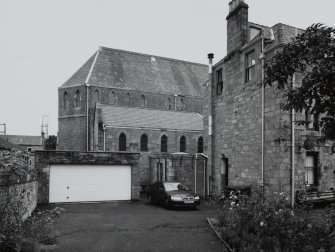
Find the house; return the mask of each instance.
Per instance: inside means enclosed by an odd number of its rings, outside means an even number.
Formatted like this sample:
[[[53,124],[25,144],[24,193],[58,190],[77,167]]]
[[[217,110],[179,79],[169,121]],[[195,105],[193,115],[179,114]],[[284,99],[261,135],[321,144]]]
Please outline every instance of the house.
[[[20,147],[26,151],[43,150],[44,146],[44,138],[40,136],[20,135],[1,135],[0,138],[4,139],[4,140],[16,145]]]
[[[335,157],[329,154],[329,146],[325,143],[320,141],[320,130],[314,122],[319,116],[308,113],[293,113],[282,110],[283,106],[282,92],[270,87],[260,88],[264,72],[264,60],[277,52],[295,36],[303,32],[301,29],[280,23],[270,27],[249,22],[248,17],[248,6],[243,0],[234,0],[229,3],[229,12],[227,18],[227,55],[212,66],[213,54],[209,54],[210,73],[210,80],[207,86],[204,98],[205,104],[204,120],[210,178],[210,189],[213,194],[219,194],[226,185],[245,186],[257,183],[264,186],[266,192],[284,191],[292,194],[292,199],[296,189],[307,184],[319,186],[320,190],[328,190],[335,187]],[[303,76],[296,75],[294,79],[295,85],[299,85]],[[306,120],[306,125],[298,125],[294,122]]]
[[[181,168],[174,172],[168,157],[177,152],[192,158],[198,152],[204,152],[202,105],[203,85],[208,79],[207,65],[139,53],[100,47],[84,65],[58,89],[58,106],[59,115],[58,122],[59,126],[57,152],[36,151],[36,167],[40,174],[39,183],[39,203],[115,200],[138,200],[140,190],[157,180],[173,180],[187,173],[180,173]]]

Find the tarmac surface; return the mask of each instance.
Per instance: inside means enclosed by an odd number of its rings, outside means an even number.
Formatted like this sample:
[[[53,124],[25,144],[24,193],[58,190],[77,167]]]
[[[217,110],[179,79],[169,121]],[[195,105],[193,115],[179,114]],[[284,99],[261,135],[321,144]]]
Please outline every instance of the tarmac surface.
[[[216,212],[205,204],[200,205],[196,210],[182,208],[166,209],[161,206],[149,204],[143,201],[137,202],[119,202],[97,203],[63,204],[53,204],[46,207],[47,209],[51,209],[57,206],[66,209],[59,218],[55,220],[55,226],[59,231],[61,235],[57,247],[52,251],[144,251],[149,252],[153,251],[157,252],[164,251],[207,251],[205,252],[226,251],[212,232],[206,220],[207,217],[216,217]]]

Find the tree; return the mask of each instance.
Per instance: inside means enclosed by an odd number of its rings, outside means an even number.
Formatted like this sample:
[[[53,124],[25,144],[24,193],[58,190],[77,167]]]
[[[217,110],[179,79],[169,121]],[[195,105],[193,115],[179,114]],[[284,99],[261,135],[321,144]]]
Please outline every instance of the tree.
[[[53,135],[50,135],[45,141],[44,145],[44,149],[47,150],[56,150],[57,142],[57,137]]]
[[[265,66],[265,73],[264,86],[275,86],[277,89],[284,90],[284,97],[285,103],[284,110],[294,109],[298,112],[307,111],[311,113],[321,114],[323,116],[319,122],[322,127],[322,133],[324,140],[333,140],[332,153],[335,153],[335,62],[335,27],[328,27],[321,24],[313,24],[303,33],[294,38],[291,43],[285,45],[282,51],[278,52],[271,58],[266,61]],[[290,83],[294,74],[303,76],[301,84],[294,86]]]

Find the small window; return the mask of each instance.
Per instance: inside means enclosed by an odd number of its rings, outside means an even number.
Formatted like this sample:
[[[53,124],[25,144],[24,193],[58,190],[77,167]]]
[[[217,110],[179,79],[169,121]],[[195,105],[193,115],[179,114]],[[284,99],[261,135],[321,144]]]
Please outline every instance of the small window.
[[[126,135],[123,133],[121,133],[119,137],[119,151],[126,151]]]
[[[98,90],[96,90],[94,91],[93,100],[93,104],[101,102],[100,101],[100,94]]]
[[[75,108],[79,108],[80,106],[81,99],[80,92],[79,90],[76,90],[76,92],[74,96],[74,104]]]
[[[29,152],[33,151],[32,150],[32,147],[28,147],[27,150]]]
[[[312,152],[308,152],[306,153],[305,166],[305,183],[308,185],[318,185],[318,153]]]
[[[218,95],[222,94],[223,88],[222,70],[223,69],[221,69],[217,71],[216,74],[217,85],[216,86],[217,95]]]
[[[168,150],[168,140],[166,136],[164,134],[161,138],[161,152],[167,152]]]
[[[64,92],[63,99],[63,108],[65,113],[67,113],[69,110],[69,104],[68,93],[66,92]]]
[[[131,97],[130,93],[127,93],[125,99],[125,105],[130,106],[131,104]]]
[[[203,153],[203,138],[201,137],[199,137],[198,142],[198,146],[197,150],[198,148],[197,153]]]
[[[182,136],[180,139],[180,152],[186,152],[186,140],[185,136]]]
[[[139,103],[140,107],[146,107],[146,99],[144,95],[142,95],[140,99],[140,105]]]
[[[147,135],[143,134],[141,137],[140,142],[141,152],[147,152],[148,150],[148,139]]]
[[[247,53],[245,58],[246,66],[246,82],[250,81],[250,80],[254,79],[255,75],[255,67],[256,63],[255,56],[255,52],[253,51],[249,53]]]
[[[109,104],[113,104],[112,105],[116,104],[116,95],[114,91],[113,91],[109,93]]]
[[[306,129],[309,130],[318,131],[319,129],[319,114],[317,113],[311,113],[310,111],[306,111],[305,114],[305,121]]]

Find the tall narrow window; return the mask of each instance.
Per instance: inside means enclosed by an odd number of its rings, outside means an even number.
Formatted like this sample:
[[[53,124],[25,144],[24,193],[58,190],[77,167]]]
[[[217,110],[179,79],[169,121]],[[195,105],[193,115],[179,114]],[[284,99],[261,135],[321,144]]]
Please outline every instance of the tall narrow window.
[[[66,92],[64,92],[63,99],[63,109],[65,113],[68,113],[69,111],[69,104],[68,93]]]
[[[318,168],[317,170],[318,164],[318,153],[312,152],[308,152],[306,153],[305,166],[305,180],[306,184],[311,185],[318,185]]]
[[[145,107],[146,105],[146,99],[144,95],[142,95],[140,99],[140,105],[139,103],[140,107]]]
[[[166,136],[164,134],[161,138],[161,152],[167,152],[168,150],[168,140]]]
[[[198,139],[198,146],[197,150],[198,148],[197,153],[203,153],[203,139],[204,138],[200,137]]]
[[[311,130],[318,131],[319,129],[319,114],[317,113],[311,113],[310,111],[306,111],[305,113],[306,127],[307,130]]]
[[[125,99],[125,105],[130,106],[131,104],[131,97],[130,93],[127,93]]]
[[[172,108],[171,102],[171,98],[168,98],[166,102],[166,109],[171,110]]]
[[[114,91],[113,91],[109,93],[109,104],[113,104],[112,105],[116,104],[116,95]]]
[[[186,140],[185,136],[182,136],[180,139],[180,152],[186,152]]]
[[[96,90],[94,91],[93,100],[93,104],[101,102],[100,101],[100,94],[98,90]]]
[[[217,95],[218,95],[222,94],[223,88],[222,70],[223,69],[219,69],[216,73],[216,79],[217,83],[216,87]]]
[[[75,108],[79,108],[80,106],[80,102],[81,98],[80,95],[80,91],[78,90],[76,90],[76,92],[74,96],[74,104]]]
[[[119,151],[126,151],[126,135],[123,133],[121,133],[119,137]]]
[[[255,52],[253,51],[249,53],[247,53],[245,58],[246,72],[245,71],[246,78],[245,76],[246,82],[247,82],[253,79],[254,79],[255,75],[255,67],[256,63],[255,56]]]
[[[180,98],[178,105],[178,109],[180,110],[184,110],[184,99],[182,98]]]
[[[141,152],[147,152],[148,150],[148,139],[147,135],[143,134],[141,137],[140,142],[140,148]]]

